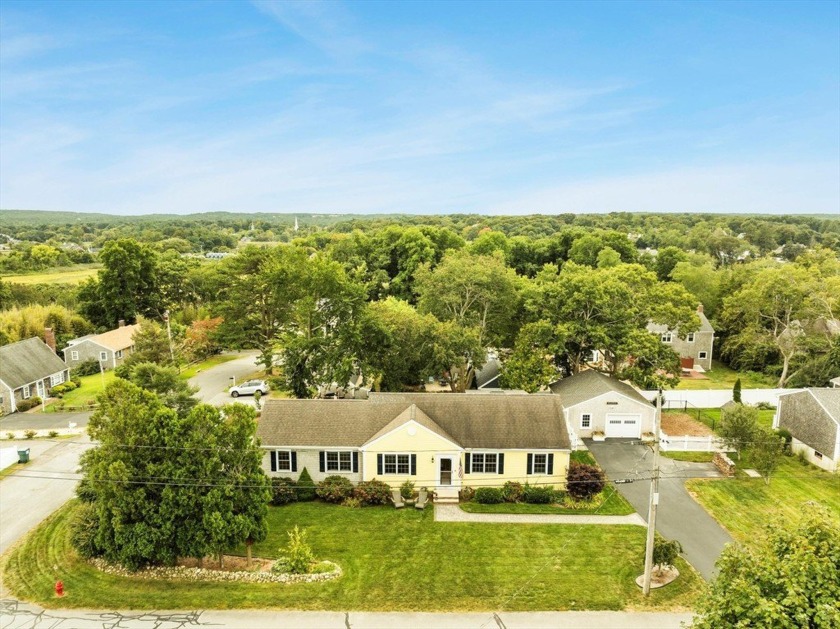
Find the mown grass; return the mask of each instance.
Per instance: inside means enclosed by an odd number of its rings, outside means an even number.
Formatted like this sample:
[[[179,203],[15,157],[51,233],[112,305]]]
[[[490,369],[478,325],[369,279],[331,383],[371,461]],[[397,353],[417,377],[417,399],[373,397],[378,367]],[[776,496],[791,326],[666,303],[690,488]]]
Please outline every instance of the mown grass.
[[[343,610],[454,611],[602,609],[617,610],[628,608],[689,609],[703,590],[701,578],[682,560],[677,563],[682,575],[677,581],[645,598],[633,580],[641,573],[645,530],[634,526],[521,525],[434,522],[432,508],[419,513],[416,509],[395,510],[387,507],[356,509],[318,503],[302,503],[270,509],[268,539],[254,547],[254,556],[273,557],[288,542],[287,531],[296,524],[307,530],[316,558],[337,561],[345,572],[341,578],[323,583],[294,585],[164,581],[106,575],[79,558],[69,544],[68,523],[75,505],[73,501],[55,513],[4,558],[4,581],[13,595],[46,606],[137,609],[266,608]],[[52,589],[57,579],[63,580],[67,596],[56,600]]]
[[[676,451],[661,451],[662,456],[676,461],[702,463],[708,463],[713,461],[715,452]]]
[[[205,371],[210,368],[226,363],[237,358],[238,356],[234,354],[217,354],[203,361],[189,365],[180,371],[180,377],[184,379],[189,379],[195,376],[199,373]]]
[[[52,269],[40,273],[36,273],[15,275],[6,275],[2,278],[4,282],[23,284],[61,284],[78,283],[88,278],[96,275],[101,265],[97,264],[90,265],[77,265]]]
[[[769,486],[760,478],[741,477],[723,480],[693,479],[686,482],[686,486],[699,502],[738,540],[749,543],[759,538],[768,525],[772,526],[778,517],[788,522],[797,514],[804,502],[815,501],[825,506],[840,520],[840,475],[828,473],[808,464],[801,464],[796,457],[784,457]]]
[[[89,403],[95,402],[97,397],[104,389],[109,384],[116,378],[115,374],[113,370],[103,372],[81,377],[81,386],[64,394],[62,398],[46,406],[46,412],[61,412],[66,411],[70,408],[81,409],[87,408]]]
[[[732,369],[720,361],[713,360],[711,369],[703,374],[706,378],[702,379],[682,378],[676,388],[686,390],[731,389],[737,379],[741,379],[742,388],[772,388],[776,386],[777,380],[764,374],[753,372],[739,372]]]
[[[627,515],[635,513],[635,509],[616,490],[606,489],[607,494],[605,500],[596,506],[578,509],[570,509],[558,504],[539,504],[517,503],[485,504],[474,502],[465,502],[460,505],[462,510],[471,513],[533,514],[578,515]]]

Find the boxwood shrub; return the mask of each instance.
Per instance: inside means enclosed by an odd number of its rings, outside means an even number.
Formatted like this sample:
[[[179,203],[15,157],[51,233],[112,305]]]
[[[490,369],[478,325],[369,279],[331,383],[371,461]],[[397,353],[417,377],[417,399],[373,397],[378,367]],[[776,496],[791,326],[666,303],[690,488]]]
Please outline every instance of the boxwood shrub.
[[[551,504],[555,494],[553,486],[534,486],[526,484],[523,491],[525,503],[534,504]]]
[[[306,468],[304,467],[297,481],[297,501],[310,501],[315,499],[316,495],[316,489],[314,481]]]
[[[492,487],[481,487],[476,489],[475,498],[476,502],[483,504],[498,504],[504,502],[502,491],[500,488]]]

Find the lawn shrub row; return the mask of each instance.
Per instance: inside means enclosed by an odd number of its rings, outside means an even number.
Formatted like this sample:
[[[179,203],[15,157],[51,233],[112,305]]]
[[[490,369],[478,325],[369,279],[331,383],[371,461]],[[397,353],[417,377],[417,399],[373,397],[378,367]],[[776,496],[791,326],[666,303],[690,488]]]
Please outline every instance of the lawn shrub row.
[[[271,504],[275,506],[281,506],[296,502],[302,502],[313,500],[317,497],[327,502],[349,506],[365,506],[386,504],[390,501],[391,487],[382,481],[374,480],[362,482],[355,486],[345,477],[337,475],[328,476],[321,482],[316,485],[312,480],[305,467],[297,481],[287,477],[280,478],[276,477],[271,479]]]

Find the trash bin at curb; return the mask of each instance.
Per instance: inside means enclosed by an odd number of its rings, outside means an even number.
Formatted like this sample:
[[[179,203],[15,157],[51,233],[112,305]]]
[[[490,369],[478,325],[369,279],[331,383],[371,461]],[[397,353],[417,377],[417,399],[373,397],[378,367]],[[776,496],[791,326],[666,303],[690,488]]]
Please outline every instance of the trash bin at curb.
[[[29,462],[30,448],[24,449],[18,449],[19,463],[23,464]]]

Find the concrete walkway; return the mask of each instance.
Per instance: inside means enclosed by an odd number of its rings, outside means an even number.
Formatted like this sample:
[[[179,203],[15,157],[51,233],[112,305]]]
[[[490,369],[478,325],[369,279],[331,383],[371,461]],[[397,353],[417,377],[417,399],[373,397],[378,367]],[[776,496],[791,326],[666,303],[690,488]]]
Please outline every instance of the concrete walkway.
[[[614,515],[591,515],[533,514],[503,514],[471,513],[464,511],[457,504],[434,504],[435,514],[435,521],[448,522],[476,522],[514,524],[561,524],[602,525],[632,525],[645,526],[645,520],[637,513],[622,516]]]
[[[0,629],[100,629],[113,627],[139,629],[186,629],[190,627],[211,627],[225,629],[272,629],[282,627],[301,629],[413,629],[417,627],[456,629],[581,629],[677,629],[692,620],[692,613],[643,612],[492,612],[443,613],[391,612],[313,612],[250,610],[164,611],[44,610],[37,606],[6,600],[0,602]]]

